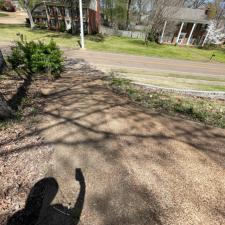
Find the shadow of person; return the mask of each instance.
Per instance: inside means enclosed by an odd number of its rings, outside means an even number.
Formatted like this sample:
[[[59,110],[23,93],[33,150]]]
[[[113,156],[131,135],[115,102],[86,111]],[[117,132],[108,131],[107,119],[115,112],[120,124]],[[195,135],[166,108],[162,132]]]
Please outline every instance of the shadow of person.
[[[8,221],[7,225],[77,225],[79,222],[83,207],[84,203],[86,188],[85,180],[81,169],[76,169],[75,174],[75,179],[79,182],[80,190],[75,204],[73,208],[67,208],[61,204],[57,204],[51,205],[51,203],[54,199],[58,191],[59,187],[58,183],[55,179],[51,177],[43,179],[37,182],[31,190],[27,199],[26,204],[24,209],[14,214]]]

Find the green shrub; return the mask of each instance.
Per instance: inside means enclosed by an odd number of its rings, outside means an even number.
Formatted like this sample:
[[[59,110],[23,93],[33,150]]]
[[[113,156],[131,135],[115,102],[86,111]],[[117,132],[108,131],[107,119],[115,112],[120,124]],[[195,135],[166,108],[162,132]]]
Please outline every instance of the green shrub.
[[[54,41],[52,40],[47,44],[44,43],[39,41],[39,42],[30,41],[30,42],[24,40],[23,36],[21,36],[21,40],[17,42],[16,41],[16,45],[12,47],[12,52],[10,56],[8,57],[8,61],[14,70],[18,71],[19,69],[23,69],[29,73],[42,73],[44,72],[52,75],[55,77],[59,76],[59,75],[62,70],[63,66],[63,62],[62,53]]]
[[[39,46],[32,56],[31,60],[32,62],[32,70],[35,72],[47,72],[56,76],[58,76],[62,70],[63,65],[62,64],[63,60],[61,51],[59,49],[56,44],[52,39],[49,44],[45,45],[45,44],[39,42]]]
[[[98,34],[94,35],[88,36],[88,38],[90,41],[99,42],[104,42],[105,40],[105,36],[101,34]]]
[[[47,29],[46,24],[43,22],[37,22],[36,24],[36,28],[45,29]]]
[[[13,4],[10,0],[0,0],[0,9],[4,11],[11,12],[15,12],[16,10],[15,6]]]
[[[26,63],[27,65],[25,55],[24,53],[18,45],[17,47],[13,47],[12,50],[11,55],[8,56],[8,62],[11,64],[12,68],[12,69],[16,70],[22,67],[25,67]]]

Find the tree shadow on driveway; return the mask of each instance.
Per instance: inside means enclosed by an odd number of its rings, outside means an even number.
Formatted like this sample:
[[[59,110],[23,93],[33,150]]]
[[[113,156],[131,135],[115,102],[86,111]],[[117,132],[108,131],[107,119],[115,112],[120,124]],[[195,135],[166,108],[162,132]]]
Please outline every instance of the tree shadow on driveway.
[[[34,131],[29,132],[10,141],[14,142],[21,141],[34,133],[44,135],[45,139],[38,145],[33,143],[24,145],[16,146],[8,151],[4,149],[8,142],[1,143],[0,157],[8,157],[12,154],[22,154],[27,151],[33,151],[40,146],[53,145],[56,149],[55,154],[59,168],[68,169],[76,167],[84,168],[86,177],[90,186],[88,196],[86,196],[87,206],[84,211],[86,224],[115,224],[119,225],[154,224],[185,224],[190,217],[190,224],[194,224],[194,219],[198,217],[203,220],[201,216],[207,212],[212,219],[215,215],[220,218],[214,208],[224,211],[221,196],[225,191],[222,181],[225,158],[225,134],[224,130],[210,127],[180,118],[173,117],[138,106],[132,103],[124,96],[117,96],[105,86],[103,77],[100,72],[84,66],[73,71],[66,71],[62,78],[54,83],[54,89],[42,99],[47,106],[43,113],[42,118],[44,124]],[[183,211],[188,204],[188,211]],[[183,218],[183,222],[177,220]],[[207,221],[203,224],[211,224]]]

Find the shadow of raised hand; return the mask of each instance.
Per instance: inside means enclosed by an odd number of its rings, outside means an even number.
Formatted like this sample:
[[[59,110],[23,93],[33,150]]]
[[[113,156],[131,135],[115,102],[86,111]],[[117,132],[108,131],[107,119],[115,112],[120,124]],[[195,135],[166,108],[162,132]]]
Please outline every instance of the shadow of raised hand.
[[[79,182],[80,186],[80,190],[76,201],[74,207],[70,209],[66,207],[61,204],[57,204],[51,205],[51,203],[54,199],[58,191],[59,187],[58,183],[55,179],[51,177],[42,179],[35,184],[31,190],[27,199],[26,204],[24,209],[15,213],[8,221],[7,225],[76,225],[79,223],[81,214],[82,212],[84,203],[86,188],[85,180],[81,168],[75,170],[75,179]]]

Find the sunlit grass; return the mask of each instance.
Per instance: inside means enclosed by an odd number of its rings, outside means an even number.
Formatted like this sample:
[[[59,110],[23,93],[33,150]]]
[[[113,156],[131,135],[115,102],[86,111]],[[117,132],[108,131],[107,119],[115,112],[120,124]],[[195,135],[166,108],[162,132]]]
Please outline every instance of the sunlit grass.
[[[215,76],[204,74],[206,75],[191,74],[183,73],[179,73],[148,71],[126,69],[122,68],[123,69],[113,69],[112,72],[123,78],[129,79],[136,83],[140,83],[148,85],[152,85],[161,87],[181,89],[195,90],[206,91],[225,91],[225,78],[224,76],[214,75]]]
[[[195,74],[181,73],[165,72],[153,72],[145,71],[134,69],[118,68],[117,69],[113,69],[112,72],[119,73],[134,75],[140,75],[148,77],[155,76],[159,77],[174,78],[179,78],[197,80],[221,82],[225,82],[225,78],[224,76],[216,75],[212,76],[212,75]]]
[[[201,49],[193,47],[184,47],[168,45],[159,45],[155,43],[151,43],[147,46],[145,46],[144,41],[121,37],[117,37],[113,36],[114,37],[108,37],[105,42],[101,43],[96,43],[89,45],[89,48],[94,50],[114,52],[133,54],[138,55],[153,56],[180,59],[199,61],[207,61],[211,58],[212,54],[216,54],[214,61],[225,62],[225,49],[209,50]]]
[[[135,75],[137,76],[132,76],[131,74],[127,74],[125,75],[121,75],[121,77],[129,79],[136,83],[140,83],[148,85],[152,85],[162,87],[180,89],[196,90],[205,91],[225,91],[225,87],[224,83],[213,83],[215,82],[202,83],[201,81],[197,82],[193,82],[192,80],[188,79],[184,79],[180,80],[178,77],[178,79],[164,78],[155,76],[153,77],[146,77]]]
[[[225,63],[225,49],[208,50],[191,47],[184,47],[164,45],[159,45],[151,42],[148,46],[145,46],[144,41],[140,40],[122,37],[110,36],[112,37],[106,37],[103,42],[96,42],[86,38],[85,44],[87,49],[119,53],[124,53],[138,55],[150,56],[171,58],[178,59],[190,60],[199,61],[209,61],[210,57],[214,54],[216,55],[214,59],[216,61]],[[58,45],[69,48],[78,47],[79,36],[73,36],[69,34],[65,33],[54,32],[46,30],[31,30],[27,27],[23,26],[0,25],[0,42],[7,42],[17,40],[18,38],[17,34],[22,33],[26,36],[28,40],[38,40],[47,41],[52,38],[55,40]]]
[[[9,16],[5,13],[1,13],[0,11],[0,17],[6,17]]]

